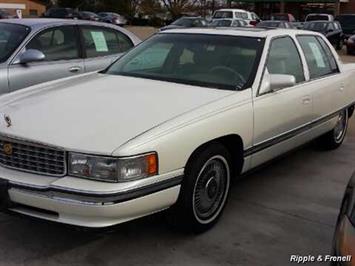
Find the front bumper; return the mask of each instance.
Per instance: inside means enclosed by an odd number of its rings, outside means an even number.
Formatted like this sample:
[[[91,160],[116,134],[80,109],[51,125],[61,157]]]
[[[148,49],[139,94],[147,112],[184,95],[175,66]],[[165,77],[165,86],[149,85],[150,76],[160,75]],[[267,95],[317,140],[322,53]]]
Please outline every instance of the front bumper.
[[[170,173],[128,183],[114,184],[76,178],[66,177],[55,179],[51,177],[42,176],[20,172],[0,167],[0,179],[7,180],[9,188],[8,193],[11,202],[9,210],[19,213],[39,218],[67,224],[89,227],[105,227],[121,223],[157,212],[168,208],[176,202],[180,191],[180,186],[183,170],[174,171]]]

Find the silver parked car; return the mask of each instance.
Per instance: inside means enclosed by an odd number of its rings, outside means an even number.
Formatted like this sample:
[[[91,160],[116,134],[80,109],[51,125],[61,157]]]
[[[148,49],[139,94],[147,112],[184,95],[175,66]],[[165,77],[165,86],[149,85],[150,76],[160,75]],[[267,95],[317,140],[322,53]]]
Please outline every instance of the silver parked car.
[[[140,41],[137,37],[128,31],[120,27],[108,24],[88,21],[54,19],[8,19],[0,21],[0,94],[6,93],[43,82],[104,69],[123,53],[139,43]]]

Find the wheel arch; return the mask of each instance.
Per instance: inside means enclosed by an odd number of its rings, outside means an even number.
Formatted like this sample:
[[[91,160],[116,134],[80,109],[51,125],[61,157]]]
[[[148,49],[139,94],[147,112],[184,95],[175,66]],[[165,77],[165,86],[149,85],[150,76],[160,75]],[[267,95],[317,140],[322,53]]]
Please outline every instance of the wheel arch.
[[[228,151],[230,153],[232,160],[231,171],[232,169],[232,176],[235,176],[240,174],[243,168],[244,162],[244,146],[243,141],[240,135],[234,134],[229,134],[231,135],[227,135],[216,138],[204,143],[199,146],[192,152],[187,161],[186,167],[187,167],[193,162],[194,158],[200,151],[204,149],[209,145],[216,143],[222,144]]]

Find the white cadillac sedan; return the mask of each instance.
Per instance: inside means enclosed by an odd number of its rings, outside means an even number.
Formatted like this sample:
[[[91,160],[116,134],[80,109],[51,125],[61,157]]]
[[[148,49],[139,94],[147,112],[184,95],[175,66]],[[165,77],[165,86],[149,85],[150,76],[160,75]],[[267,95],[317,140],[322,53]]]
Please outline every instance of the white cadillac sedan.
[[[231,179],[315,138],[323,148],[334,149],[341,145],[346,134],[349,119],[353,113],[355,98],[355,66],[342,64],[333,48],[322,34],[296,30],[256,29],[183,29],[166,31],[155,35],[129,52],[105,71],[54,81],[2,96],[0,100],[0,208],[57,222],[89,227],[106,227],[167,209],[170,220],[177,226],[191,231],[202,232],[216,223],[227,201]]]

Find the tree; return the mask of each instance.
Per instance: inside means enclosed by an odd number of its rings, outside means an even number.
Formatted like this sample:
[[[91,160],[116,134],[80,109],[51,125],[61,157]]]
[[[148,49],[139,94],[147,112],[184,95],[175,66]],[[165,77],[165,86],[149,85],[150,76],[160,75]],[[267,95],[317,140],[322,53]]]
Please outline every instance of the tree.
[[[181,14],[185,13],[190,12],[193,10],[195,10],[195,4],[199,1],[197,0],[162,0],[163,3],[165,7],[171,14],[174,19],[175,19],[182,15]]]
[[[139,7],[139,13],[140,13],[144,15],[153,16],[162,11],[162,8],[159,0],[141,0]]]

